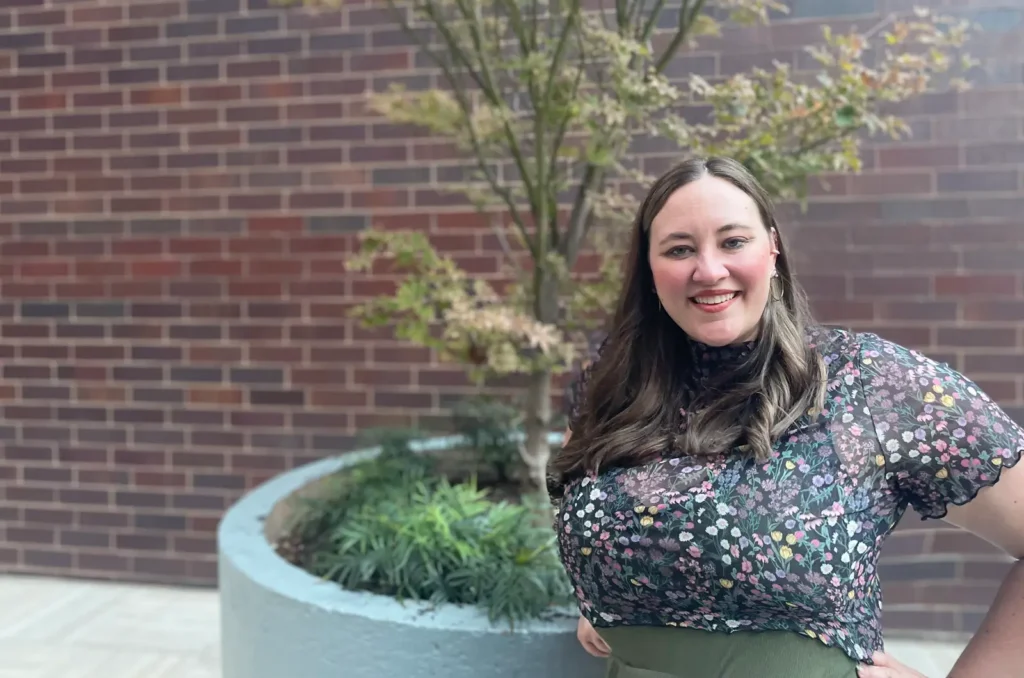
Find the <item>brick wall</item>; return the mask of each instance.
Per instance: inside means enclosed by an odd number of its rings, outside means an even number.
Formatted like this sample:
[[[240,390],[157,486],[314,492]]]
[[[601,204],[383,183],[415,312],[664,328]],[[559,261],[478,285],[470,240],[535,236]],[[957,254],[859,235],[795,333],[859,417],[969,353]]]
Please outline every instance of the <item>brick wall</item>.
[[[459,162],[448,145],[366,114],[363,95],[398,81],[415,87],[435,82],[381,11],[360,5],[320,17],[271,7],[266,0],[7,0],[0,9],[0,395],[0,568],[11,571],[202,583],[214,581],[214,529],[223,510],[245,490],[288,467],[351,447],[353,433],[372,424],[438,424],[450,399],[471,390],[460,369],[437,364],[427,352],[357,328],[344,315],[351,301],[389,289],[387,278],[345,275],[341,265],[355,234],[371,222],[422,229],[476,275],[497,274],[498,250],[483,220],[437,189],[460,176]],[[1020,10],[1005,3],[956,0],[989,29],[973,51],[985,61],[971,93],[931,95],[904,108],[916,132],[912,142],[872,144],[865,149],[866,173],[818,186],[807,214],[792,214],[786,225],[800,271],[822,319],[868,328],[948,360],[980,381],[1018,417],[1024,413],[1022,254],[1020,239],[1024,33]],[[889,627],[961,630],[975,626],[1006,566],[967,534],[919,528],[908,520],[892,539],[884,563]],[[711,78],[779,59],[806,67],[798,46],[817,37],[819,21],[868,27],[903,0],[795,0],[791,17],[767,29],[730,31],[685,62]],[[678,156],[667,150],[644,158],[654,168]]]

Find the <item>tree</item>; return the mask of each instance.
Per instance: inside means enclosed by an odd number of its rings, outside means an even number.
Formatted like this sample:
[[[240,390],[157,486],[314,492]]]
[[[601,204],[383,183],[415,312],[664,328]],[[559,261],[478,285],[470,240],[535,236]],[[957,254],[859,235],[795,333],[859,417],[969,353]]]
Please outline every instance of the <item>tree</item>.
[[[410,92],[397,87],[371,101],[374,108],[392,121],[420,125],[458,145],[472,164],[472,172],[457,189],[492,220],[512,278],[502,289],[466,274],[449,258],[435,251],[422,233],[370,229],[362,235],[361,252],[348,263],[352,271],[387,265],[404,276],[395,293],[363,303],[356,312],[369,326],[394,325],[398,337],[436,349],[445,358],[466,364],[474,376],[521,374],[528,378],[522,414],[526,437],[520,452],[536,484],[543,488],[552,418],[552,375],[570,368],[581,334],[599,318],[596,309],[610,308],[617,286],[622,228],[634,215],[638,190],[653,180],[631,162],[635,141],[655,136],[695,154],[727,155],[742,161],[776,198],[805,200],[807,180],[818,173],[860,170],[859,143],[865,135],[901,136],[910,132],[903,120],[885,109],[929,90],[941,76],[956,87],[954,57],[967,37],[968,25],[921,10],[904,17],[890,17],[869,32],[837,35],[824,28],[821,44],[807,50],[819,67],[814,73],[795,72],[783,64],[711,82],[694,74],[670,78],[680,50],[720,34],[723,23],[766,24],[771,12],[785,13],[786,7],[776,0],[614,0],[609,8],[589,0],[381,0],[420,51],[429,55],[443,76],[444,88]],[[572,273],[586,247],[601,255],[600,272],[589,276]],[[686,111],[705,110],[705,121],[687,122]],[[339,4],[330,0],[280,0],[286,3]]]

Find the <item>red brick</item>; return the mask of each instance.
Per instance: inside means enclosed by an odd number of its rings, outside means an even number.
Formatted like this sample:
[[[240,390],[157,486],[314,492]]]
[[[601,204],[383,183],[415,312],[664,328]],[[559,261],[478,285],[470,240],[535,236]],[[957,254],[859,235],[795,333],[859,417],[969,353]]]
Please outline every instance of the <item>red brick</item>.
[[[850,195],[902,195],[930,193],[935,189],[932,175],[926,172],[898,173],[886,172],[888,173],[867,173],[847,177]]]
[[[283,216],[277,217],[265,216],[253,217],[249,219],[248,226],[250,232],[255,234],[274,233],[298,233],[302,232],[304,225],[303,219],[299,217]]]
[[[1016,276],[1002,275],[944,275],[935,277],[935,291],[937,296],[1010,295],[1014,297],[1021,288],[1021,282]]]
[[[242,274],[243,270],[243,263],[238,260],[205,259],[197,259],[188,263],[187,273],[191,276],[238,276]]]
[[[130,272],[133,277],[161,277],[176,276],[182,274],[182,262],[175,260],[141,260],[137,261],[133,261],[130,266]]]
[[[902,145],[878,149],[878,160],[880,168],[915,167],[938,167],[955,166],[959,164],[960,154],[959,149],[955,146],[918,146]]]

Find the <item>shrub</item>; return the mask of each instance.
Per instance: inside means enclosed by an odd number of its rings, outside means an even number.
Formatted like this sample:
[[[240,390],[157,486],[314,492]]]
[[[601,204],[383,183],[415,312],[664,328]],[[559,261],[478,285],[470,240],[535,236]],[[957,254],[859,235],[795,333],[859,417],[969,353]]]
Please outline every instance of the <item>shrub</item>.
[[[343,588],[440,603],[481,605],[492,621],[504,619],[512,623],[544,616],[571,602],[571,591],[553,545],[555,538],[548,522],[538,519],[534,507],[492,501],[473,482],[453,485],[443,478],[422,477],[389,484],[376,482],[364,483],[367,477],[382,479],[376,464],[370,461],[359,479],[341,483],[344,488],[359,487],[361,502],[349,503],[354,495],[349,492],[312,502],[299,530],[307,536],[303,565],[310,573],[339,583]]]
[[[482,607],[492,621],[503,619],[513,624],[529,619],[542,618],[571,603],[571,589],[555,550],[549,507],[536,506],[527,499],[518,503],[496,501],[488,491],[478,488],[474,479],[454,484],[437,472],[437,459],[411,451],[411,441],[424,437],[415,431],[380,430],[365,436],[382,447],[380,456],[337,474],[318,498],[307,499],[277,550],[282,556],[316,576],[339,583],[343,588],[437,603],[471,604]],[[502,439],[497,428],[476,439],[486,446],[497,447]],[[468,427],[474,419],[467,407],[463,424]],[[501,409],[493,408],[487,411],[497,416]]]

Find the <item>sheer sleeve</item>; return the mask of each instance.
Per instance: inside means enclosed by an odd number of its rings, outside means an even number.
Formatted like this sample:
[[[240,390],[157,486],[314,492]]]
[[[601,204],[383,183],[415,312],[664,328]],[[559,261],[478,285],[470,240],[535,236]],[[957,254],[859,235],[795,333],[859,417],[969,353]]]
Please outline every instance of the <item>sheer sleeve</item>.
[[[943,518],[949,504],[962,505],[972,500],[980,490],[997,482],[1003,468],[1017,464],[1024,450],[1024,431],[972,381],[950,367],[932,360],[915,351],[870,334],[862,334],[860,355],[862,384],[881,450],[877,463],[884,466],[887,480],[902,502],[911,505],[923,518]]]

